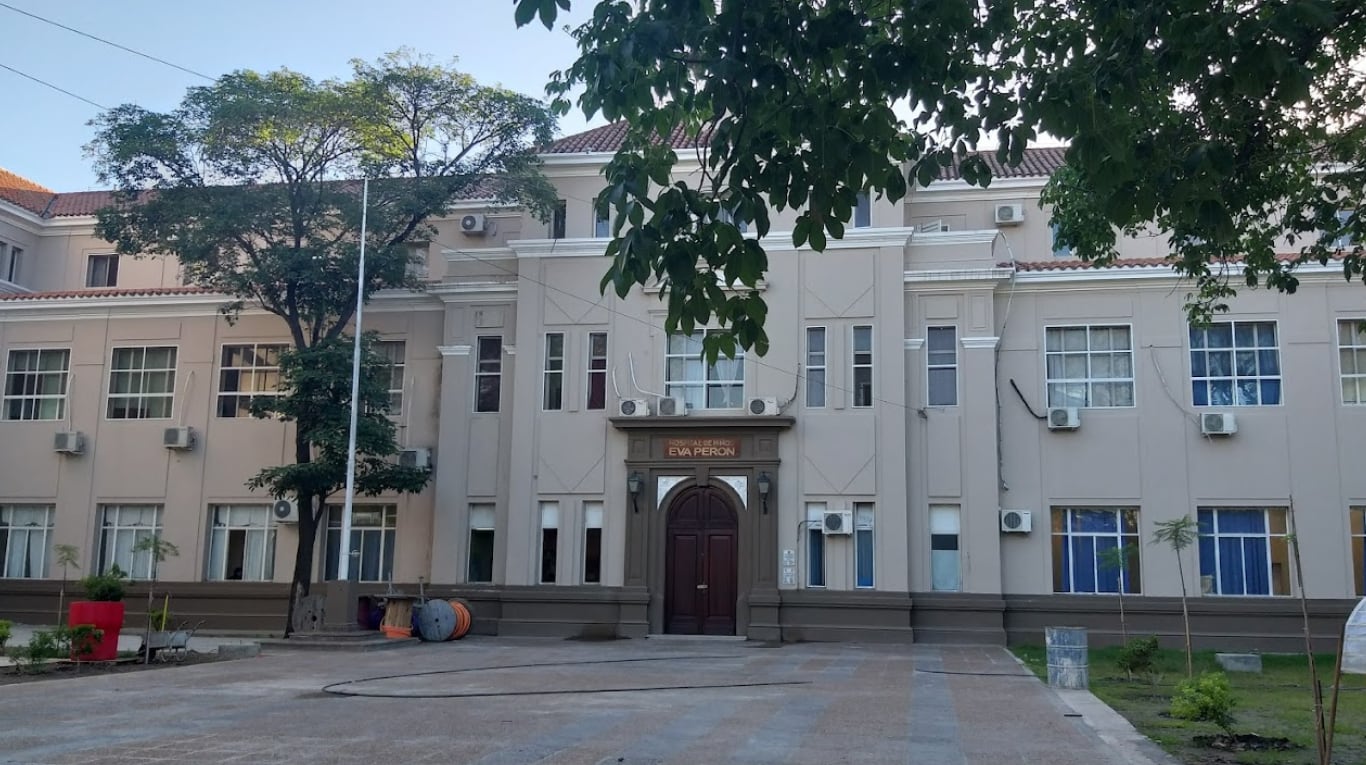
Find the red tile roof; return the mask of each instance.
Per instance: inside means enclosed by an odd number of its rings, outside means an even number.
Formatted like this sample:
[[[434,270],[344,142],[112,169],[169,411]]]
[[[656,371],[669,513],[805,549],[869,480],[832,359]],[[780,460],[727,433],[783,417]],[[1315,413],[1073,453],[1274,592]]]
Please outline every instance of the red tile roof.
[[[1066,147],[1041,147],[1026,149],[1019,165],[1012,167],[999,161],[994,150],[975,152],[985,160],[995,178],[1048,177],[1065,164]],[[941,169],[939,177],[942,180],[952,180],[960,178],[957,164]]]
[[[50,190],[19,175],[0,168],[0,199],[14,204],[38,215],[42,215],[55,194]]]
[[[57,299],[128,297],[187,295],[213,295],[215,291],[196,286],[172,286],[174,287],[116,288],[61,291],[14,293],[0,294],[0,301],[19,301]]]
[[[1013,265],[1019,271],[1068,271],[1114,269],[1134,269],[1172,266],[1172,260],[1156,257],[1154,258],[1139,258],[1119,259],[1107,265],[1098,265],[1093,262],[1070,258],[1063,258],[1047,261],[1019,262],[1004,262],[997,265],[1007,269]],[[1294,261],[1301,257],[1300,253],[1277,253],[1276,259],[1283,262]],[[1336,257],[1332,258],[1332,262],[1341,262],[1342,252]],[[1229,265],[1236,266],[1241,264],[1231,261]],[[1217,267],[1218,263],[1213,263],[1211,267]]]
[[[113,191],[87,191],[83,192],[60,193],[56,194],[44,217],[93,216],[100,208],[108,206],[114,203]]]

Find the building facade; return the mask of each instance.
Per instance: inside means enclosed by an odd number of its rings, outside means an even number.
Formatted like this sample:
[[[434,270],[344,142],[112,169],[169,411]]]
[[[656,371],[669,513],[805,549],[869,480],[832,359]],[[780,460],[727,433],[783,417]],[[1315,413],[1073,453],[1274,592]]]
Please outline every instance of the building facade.
[[[1182,309],[1187,290],[1165,263],[1162,237],[1124,239],[1116,265],[1096,269],[1057,249],[1039,193],[1062,150],[1038,149],[983,190],[947,175],[898,202],[864,200],[846,236],[820,253],[791,246],[792,213],[775,214],[764,281],[771,351],[704,364],[700,336],[666,336],[657,286],[636,287],[626,299],[599,293],[607,228],[591,208],[619,132],[612,125],[558,141],[543,159],[564,204],[549,223],[475,200],[457,207],[427,244],[427,290],[376,296],[364,318],[391,362],[392,400],[405,457],[434,465],[433,483],[418,495],[358,499],[350,545],[340,545],[340,516],[331,511],[316,563],[316,579],[335,578],[339,553],[375,588],[425,584],[472,599],[485,630],[520,634],[738,634],[755,638],[962,641],[1040,640],[1044,624],[1086,623],[1102,641],[1117,632],[1116,595],[1123,589],[1132,631],[1179,634],[1182,578],[1191,594],[1198,640],[1217,645],[1294,646],[1302,586],[1320,636],[1331,637],[1366,586],[1366,479],[1349,466],[1366,439],[1366,292],[1331,267],[1305,269],[1297,295],[1245,290],[1210,327],[1191,327]],[[247,481],[260,468],[289,460],[290,426],[247,415],[250,398],[273,393],[286,332],[276,318],[249,310],[231,326],[217,313],[226,298],[182,285],[173,260],[120,258],[91,232],[103,193],[55,194],[8,175],[0,192],[0,352],[6,366],[0,426],[0,614],[36,621],[61,574],[53,546],[75,545],[83,572],[117,565],[145,579],[152,562],[131,552],[137,539],[155,532],[180,547],[156,572],[181,602],[223,627],[260,628],[281,617],[298,534]],[[1199,541],[1179,555],[1151,541],[1156,524],[1188,515],[1199,522]],[[1292,529],[1301,546],[1302,585],[1290,542]]]

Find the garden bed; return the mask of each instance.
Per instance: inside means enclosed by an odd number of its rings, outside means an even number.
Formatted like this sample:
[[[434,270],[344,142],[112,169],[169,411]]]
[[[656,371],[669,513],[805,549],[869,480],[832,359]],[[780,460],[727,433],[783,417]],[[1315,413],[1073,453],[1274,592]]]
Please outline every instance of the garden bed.
[[[1170,699],[1185,676],[1185,652],[1165,649],[1157,653],[1154,676],[1129,680],[1116,663],[1118,648],[1089,650],[1091,691],[1180,761],[1193,765],[1269,764],[1312,765],[1317,761],[1314,739],[1313,698],[1307,661],[1303,655],[1263,655],[1263,674],[1227,673],[1236,701],[1232,740],[1212,723],[1186,721],[1169,717]],[[1354,765],[1366,762],[1366,675],[1344,675],[1337,716],[1333,762]],[[1041,679],[1046,678],[1046,655],[1043,646],[1018,646],[1011,649]],[[1316,666],[1328,700],[1335,656],[1328,654],[1316,655]],[[1220,671],[1212,651],[1195,653],[1195,673]]]
[[[115,674],[173,668],[179,666],[207,663],[223,660],[215,653],[200,653],[191,651],[186,653],[183,661],[160,662],[155,660],[145,666],[142,662],[142,655],[129,652],[122,653],[116,660],[96,662],[76,662],[64,659],[46,661],[37,667],[21,671],[14,665],[0,667],[0,686],[32,682],[79,677],[92,677]]]

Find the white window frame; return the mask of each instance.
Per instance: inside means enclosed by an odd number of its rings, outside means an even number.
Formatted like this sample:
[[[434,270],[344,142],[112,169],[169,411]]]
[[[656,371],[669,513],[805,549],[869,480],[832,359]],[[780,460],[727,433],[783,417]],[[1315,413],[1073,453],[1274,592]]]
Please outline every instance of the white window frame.
[[[473,412],[482,414],[499,413],[501,409],[503,339],[501,335],[481,335],[476,338],[474,350],[475,359],[474,370]],[[481,408],[481,380],[492,379],[496,388],[496,401],[492,409]],[[494,344],[496,349],[491,358],[484,358],[483,351],[486,342]],[[488,369],[483,366],[486,364],[490,365]]]
[[[207,581],[273,581],[277,527],[272,518],[270,505],[260,504],[242,504],[222,503],[210,505],[209,510],[210,539],[206,559]],[[243,534],[243,548],[248,550],[252,538],[259,537],[262,551],[260,566],[254,571],[247,571],[244,564],[241,577],[231,577],[228,568],[227,553],[231,537],[235,533]],[[252,515],[260,515],[260,524],[253,519],[246,523],[236,522],[241,514],[235,511],[247,511]],[[226,516],[226,522],[219,524],[220,512]]]
[[[603,581],[603,543],[605,517],[604,502],[595,500],[583,502],[584,533],[583,542],[583,557],[581,571],[581,580],[584,585],[601,585]],[[597,574],[596,579],[590,579],[588,569],[591,531],[597,531]]]
[[[1284,405],[1286,397],[1284,371],[1279,348],[1281,336],[1278,321],[1250,319],[1212,322],[1208,328],[1188,327],[1187,338],[1189,352],[1192,405],[1198,407],[1264,407]],[[1217,325],[1229,325],[1231,346],[1214,348],[1218,351],[1230,353],[1230,367],[1228,375],[1212,376],[1209,367],[1209,330]],[[1231,402],[1214,404],[1210,395],[1212,382],[1228,380],[1231,390]],[[1237,358],[1240,352],[1244,353],[1251,352],[1256,362],[1256,373],[1249,375],[1239,374]],[[1240,402],[1240,382],[1255,381],[1258,394],[1256,403]],[[1278,382],[1278,401],[1270,404],[1262,402],[1261,383],[1271,381]],[[1261,352],[1270,350],[1275,353],[1277,374],[1261,374]],[[1250,347],[1238,345],[1238,327],[1244,325],[1253,325],[1254,345]],[[1271,346],[1261,345],[1258,328],[1262,325],[1270,325],[1274,334],[1275,344]],[[1197,353],[1205,353],[1205,375],[1195,376],[1194,362]],[[1194,392],[1198,384],[1205,385],[1206,403],[1202,404],[1196,403]],[[1196,348],[1192,332],[1200,331],[1204,336],[1204,344]]]
[[[870,501],[856,501],[852,503],[854,519],[853,552],[854,565],[853,580],[855,589],[876,589],[876,562],[875,503]],[[868,539],[869,566],[871,578],[865,585],[859,581],[859,571],[862,560],[860,540],[865,533]]]
[[[587,343],[586,354],[587,358],[586,371],[585,409],[592,411],[606,410],[607,397],[607,384],[608,364],[610,349],[610,339],[608,331],[589,331],[587,337]],[[595,377],[600,380],[601,392],[601,401],[595,406],[593,401],[594,381]],[[595,336],[602,336],[603,352],[600,356],[594,354],[594,340]]]
[[[289,344],[275,342],[224,343],[219,348],[218,390],[215,400],[215,416],[219,418],[232,419],[251,417],[250,408],[254,399],[277,398],[282,394],[278,388],[283,378],[278,356],[289,349]],[[226,362],[230,349],[240,350],[242,355],[250,354],[253,363],[248,366],[228,366]],[[276,363],[272,365],[258,364],[262,354],[273,349],[276,354]],[[230,390],[225,387],[226,375],[235,372],[237,388]],[[275,382],[274,387],[258,387],[257,380],[268,380],[273,373]],[[225,402],[233,403],[232,413],[225,414]],[[249,381],[247,386],[243,387],[243,381]]]
[[[536,570],[536,581],[540,584],[556,584],[559,579],[560,554],[562,547],[559,533],[560,527],[560,502],[551,500],[539,502],[538,523],[537,529],[538,533],[534,563]],[[546,557],[548,550],[551,556],[548,573]],[[548,548],[553,543],[553,549]]]
[[[806,522],[803,526],[803,534],[801,542],[805,563],[802,580],[804,589],[827,589],[829,566],[828,567],[829,550],[823,530],[824,516],[827,510],[828,502],[806,502]],[[819,582],[815,582],[817,570],[812,563],[811,548],[818,543],[821,550],[821,562],[819,570]]]
[[[4,539],[0,546],[0,579],[43,579],[48,577],[48,570],[51,563],[55,512],[55,505],[40,503],[0,503],[0,529],[4,530]],[[18,510],[27,515],[36,512],[42,512],[43,520],[41,525],[30,523],[18,526],[13,517]],[[33,573],[12,573],[17,567],[20,554],[30,563],[28,571]],[[36,566],[31,556],[35,547],[33,538],[35,534],[39,535]]]
[[[469,503],[469,527],[466,540],[467,544],[465,573],[467,583],[492,583],[496,574],[496,546],[497,542],[496,521],[496,505],[492,503]],[[471,568],[473,559],[474,536],[475,532],[487,532],[490,546],[489,563],[489,574],[487,579],[475,579]]]
[[[875,380],[876,368],[876,359],[875,354],[876,338],[873,324],[856,324],[851,326],[850,339],[850,368],[851,372],[850,383],[850,403],[853,408],[872,408],[877,402],[876,394],[877,388]],[[859,377],[860,370],[867,370],[868,384],[867,402],[860,404]],[[869,348],[865,351],[858,350],[858,338],[860,330],[867,330]],[[861,354],[866,354],[866,361],[860,361]]]
[[[89,289],[104,289],[117,287],[120,256],[116,253],[92,253],[87,256],[87,265],[85,283],[85,287]],[[103,275],[102,283],[94,283],[96,274]],[[97,264],[103,267],[97,268]]]
[[[1361,329],[1366,323],[1366,319],[1350,318],[1341,318],[1336,322],[1340,397],[1343,404],[1347,406],[1366,406],[1366,329]],[[1354,391],[1356,400],[1349,401],[1348,391],[1349,385]],[[1348,365],[1345,361],[1349,353],[1352,360],[1351,371],[1348,371]],[[1344,331],[1349,332],[1351,342],[1344,343]]]
[[[1211,592],[1202,594],[1213,597],[1288,597],[1294,594],[1294,577],[1288,572],[1286,576],[1286,592],[1277,593],[1273,566],[1272,541],[1278,539],[1283,540],[1287,546],[1287,566],[1289,562],[1289,525],[1288,509],[1283,507],[1229,506],[1202,506],[1197,508],[1197,533],[1196,548],[1198,577],[1206,576],[1198,563],[1200,555],[1199,547],[1200,541],[1206,538],[1214,538],[1214,560],[1215,570]],[[1226,593],[1221,591],[1224,583],[1219,573],[1222,561],[1219,543],[1220,539],[1253,539],[1264,540],[1266,554],[1265,559],[1269,593],[1246,593],[1246,554],[1240,560],[1243,573],[1244,593]],[[1266,533],[1220,532],[1219,527],[1219,516],[1223,511],[1262,510]],[[1213,534],[1198,534],[1198,520],[1200,511],[1212,510]],[[1271,514],[1274,510],[1282,513],[1283,524],[1287,531],[1282,533],[1272,531]]]
[[[1104,569],[1098,555],[1093,553],[1092,563],[1095,569],[1090,574],[1095,585],[1093,590],[1077,590],[1077,561],[1070,548],[1071,541],[1075,538],[1089,539],[1094,551],[1097,539],[1115,539],[1117,547],[1132,547],[1139,559],[1137,572],[1127,569],[1116,573],[1118,587],[1123,588],[1126,578],[1133,591],[1125,590],[1126,595],[1142,595],[1142,541],[1139,508],[1135,506],[1052,506],[1049,513],[1050,531],[1050,544],[1059,537],[1068,550],[1065,589],[1054,589],[1055,594],[1076,595],[1111,595],[1116,593],[1099,589],[1099,583]],[[1079,511],[1096,511],[1109,513],[1114,516],[1117,531],[1111,532],[1073,530],[1074,513]],[[1064,525],[1061,531],[1053,529],[1053,516],[1060,512]],[[1124,531],[1127,514],[1132,514],[1135,531],[1131,532]],[[1054,558],[1053,567],[1060,567],[1063,562]]]
[[[386,360],[388,377],[387,390],[389,407],[388,416],[397,418],[402,414],[406,381],[406,340],[380,340],[373,344],[373,352]]]
[[[157,563],[150,550],[132,552],[132,548],[144,539],[161,535],[164,505],[149,503],[103,503],[98,506],[100,518],[100,536],[95,568],[98,573],[107,573],[112,565],[118,564],[120,568],[129,579],[138,580],[151,579]],[[118,550],[120,537],[131,537],[126,561]],[[141,515],[150,510],[152,514],[152,523],[142,523]],[[138,514],[137,522],[125,522],[132,513]]]
[[[377,534],[379,539],[378,549],[379,560],[377,564],[374,577],[362,578],[366,562],[364,542],[360,547],[360,555],[353,557],[348,565],[348,574],[351,579],[361,582],[381,582],[391,580],[395,560],[398,556],[397,543],[397,507],[394,503],[354,504],[351,535],[361,534],[363,540],[367,534]],[[327,504],[323,517],[326,527],[324,550],[324,580],[335,581],[340,571],[340,554],[350,555],[351,550],[341,550],[342,505]],[[379,525],[361,523],[362,518],[374,512],[379,512]],[[335,570],[327,559],[334,549],[338,557]]]
[[[11,421],[49,421],[65,419],[68,403],[70,372],[70,348],[11,348],[8,354],[4,380],[3,396],[0,400],[0,418]],[[64,360],[61,369],[46,370],[42,367],[45,356],[58,355]],[[21,370],[14,369],[18,354],[33,354],[33,367]],[[44,382],[55,375],[59,393],[44,393],[47,387]],[[57,401],[56,411],[50,416],[43,416],[44,402]],[[10,417],[11,405],[18,403],[20,417]],[[10,393],[14,379],[20,379],[19,393]],[[34,393],[27,392],[31,386]]]
[[[955,407],[959,405],[959,382],[958,329],[956,325],[927,326],[924,346],[926,351],[926,405],[932,407]],[[952,401],[948,403],[937,401],[932,398],[933,387],[931,381],[934,371],[951,371],[953,380]],[[950,337],[949,350],[934,350],[931,346],[931,338],[938,332],[948,331]],[[936,360],[936,354],[941,356]]]
[[[804,338],[805,345],[804,356],[805,407],[812,409],[825,409],[828,405],[829,386],[828,375],[829,353],[829,329],[824,325],[806,326]],[[821,351],[813,351],[811,340],[813,333],[818,333],[821,339]],[[819,397],[818,403],[813,403],[813,396],[817,392]],[[814,362],[819,355],[819,364]],[[818,375],[819,381],[815,381]]]
[[[1049,407],[1077,406],[1093,409],[1131,409],[1137,406],[1137,393],[1133,325],[1125,323],[1045,325],[1044,330],[1043,347],[1044,351],[1045,399]],[[1095,387],[1097,385],[1128,386],[1130,403],[1101,405],[1095,403]],[[1098,355],[1114,359],[1128,356],[1129,376],[1097,376],[1094,369]],[[1095,348],[1095,332],[1100,331],[1124,330],[1128,335],[1128,349]],[[1066,357],[1079,355],[1085,357],[1087,369],[1085,377],[1065,377]],[[1068,331],[1084,330],[1087,347],[1083,350],[1068,350],[1065,340]],[[1077,405],[1061,391],[1055,399],[1054,393],[1055,387],[1063,392],[1069,386],[1080,386],[1085,386],[1085,404]],[[1051,376],[1049,362],[1053,358],[1060,358],[1064,371],[1064,376],[1056,378]],[[1058,350],[1049,350],[1049,334],[1056,330],[1061,332],[1062,344]]]
[[[566,388],[566,333],[562,332],[546,332],[543,336],[543,353],[541,411],[564,411]],[[557,386],[558,400],[552,407],[551,399],[552,383]],[[552,354],[552,339],[558,340],[559,347],[558,354]]]
[[[681,396],[687,403],[687,408],[714,411],[730,411],[743,409],[745,396],[745,376],[746,356],[743,349],[737,347],[734,358],[718,357],[716,365],[708,364],[700,355],[701,341],[706,335],[718,333],[722,330],[709,328],[703,329],[699,328],[689,335],[665,335],[665,351],[664,366],[665,392],[667,396]],[[676,380],[670,378],[671,361],[683,360],[685,370],[690,369],[688,362],[698,362],[702,371],[701,380],[690,379]],[[723,406],[713,407],[709,405],[712,389],[724,390],[739,387],[738,401],[735,406]],[[714,377],[718,364],[731,363],[739,370],[739,380]],[[689,399],[688,392],[701,390],[701,406],[695,406]],[[681,338],[685,344],[682,352],[672,352],[673,338]],[[697,353],[689,351],[687,347],[693,338],[699,338]]]
[[[955,592],[962,591],[962,559],[961,506],[954,504],[930,504],[929,509],[930,552],[931,570],[931,591]],[[937,553],[952,553],[954,561],[954,587],[939,587],[934,578],[934,561]],[[953,550],[935,550],[935,537],[952,537],[954,546]]]
[[[169,420],[174,418],[175,387],[179,357],[177,345],[137,345],[133,346],[117,346],[110,349],[104,412],[106,420]],[[130,408],[137,405],[136,411],[148,411],[146,401],[166,399],[167,403],[165,416],[114,416],[114,403],[116,399],[127,401]],[[120,351],[142,351],[142,366],[120,370],[115,368],[114,360]],[[145,366],[147,351],[168,349],[171,353],[171,367],[149,369]],[[131,375],[140,382],[137,390],[118,394],[114,393],[114,377],[121,374]],[[169,374],[169,384],[166,391],[149,393],[145,388],[146,377],[150,374]]]

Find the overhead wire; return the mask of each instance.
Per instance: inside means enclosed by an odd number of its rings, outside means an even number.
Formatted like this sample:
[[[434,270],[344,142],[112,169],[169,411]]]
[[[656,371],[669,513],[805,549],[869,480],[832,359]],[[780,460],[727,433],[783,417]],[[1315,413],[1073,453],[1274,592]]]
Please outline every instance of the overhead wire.
[[[0,67],[17,75],[95,107],[103,111],[108,108],[90,99],[72,92],[52,83],[3,63],[0,63]]]

